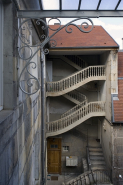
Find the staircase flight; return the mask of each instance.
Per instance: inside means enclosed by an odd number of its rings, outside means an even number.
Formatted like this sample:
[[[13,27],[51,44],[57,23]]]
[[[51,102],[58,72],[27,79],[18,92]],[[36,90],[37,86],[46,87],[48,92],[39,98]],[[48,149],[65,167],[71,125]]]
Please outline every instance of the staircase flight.
[[[59,96],[67,93],[74,90],[87,83],[91,81],[98,80],[106,80],[105,70],[105,66],[103,65],[101,66],[90,66],[75,73],[59,81],[55,82],[47,82],[46,85],[46,95],[49,96]]]
[[[77,110],[72,110],[72,111],[67,113],[67,115],[62,115],[64,116],[60,119],[55,121],[49,122],[46,123],[46,129],[47,129],[46,133],[46,137],[58,135],[68,131],[77,126],[86,120],[92,117],[101,116],[105,116],[105,102],[99,101],[95,102],[92,102],[88,103],[85,105],[79,108],[80,107],[77,107]],[[80,105],[76,105],[78,106]]]
[[[87,99],[85,95],[84,95],[80,92],[76,90],[75,90],[73,91],[72,91],[68,93],[63,95],[65,98],[71,101],[76,104],[80,104],[79,103],[86,100]]]

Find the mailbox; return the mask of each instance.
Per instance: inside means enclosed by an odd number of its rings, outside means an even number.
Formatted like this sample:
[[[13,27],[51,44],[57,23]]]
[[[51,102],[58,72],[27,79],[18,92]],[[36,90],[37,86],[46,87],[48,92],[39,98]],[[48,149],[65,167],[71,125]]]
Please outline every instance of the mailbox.
[[[66,156],[66,166],[78,166],[78,157],[76,156]]]

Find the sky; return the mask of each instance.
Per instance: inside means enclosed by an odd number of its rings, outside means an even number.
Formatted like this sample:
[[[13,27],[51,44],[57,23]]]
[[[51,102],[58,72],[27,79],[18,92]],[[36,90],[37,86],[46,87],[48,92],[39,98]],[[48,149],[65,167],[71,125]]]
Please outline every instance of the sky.
[[[123,34],[123,18],[93,18],[92,20],[95,26],[96,25],[101,25],[110,35],[119,45],[121,50],[122,48],[123,50],[123,40],[122,42]],[[57,0],[42,0],[43,2],[43,7],[47,9],[54,9],[58,10],[59,8],[59,1]],[[65,9],[77,9],[78,4],[79,0],[62,0],[62,8]],[[82,0],[82,3],[84,4],[81,4],[80,9],[83,7],[85,9],[90,8],[88,7],[95,9],[99,0]],[[101,8],[103,9],[104,7],[108,9],[111,9],[115,7],[118,0],[102,0],[100,6],[100,10]],[[66,24],[70,21],[74,19],[75,18],[71,19],[68,18],[64,19],[62,18],[61,20],[60,18],[62,26],[63,25]],[[119,9],[123,9],[123,0],[122,0],[118,8]],[[82,19],[81,21],[77,21],[76,24],[80,25],[82,23]],[[50,22],[50,24],[54,24],[55,22],[59,22],[54,20]]]

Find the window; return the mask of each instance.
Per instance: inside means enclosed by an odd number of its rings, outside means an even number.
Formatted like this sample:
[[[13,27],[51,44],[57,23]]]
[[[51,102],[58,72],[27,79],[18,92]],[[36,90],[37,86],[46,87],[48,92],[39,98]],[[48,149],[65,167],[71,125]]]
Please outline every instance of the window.
[[[69,150],[69,146],[63,146],[63,151],[67,151],[68,153]]]
[[[58,148],[58,145],[53,145],[52,143],[51,148]]]
[[[1,2],[0,4],[0,25],[1,23],[0,28],[0,112],[3,108],[3,7]]]

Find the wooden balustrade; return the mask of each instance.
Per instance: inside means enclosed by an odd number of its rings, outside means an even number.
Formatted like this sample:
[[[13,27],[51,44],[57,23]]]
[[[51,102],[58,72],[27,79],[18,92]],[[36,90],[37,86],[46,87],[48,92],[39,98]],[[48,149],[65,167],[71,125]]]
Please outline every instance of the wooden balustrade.
[[[47,82],[46,85],[46,91],[49,92],[59,92],[67,89],[83,81],[88,78],[95,77],[100,77],[105,76],[105,66],[90,66],[86,68],[82,70],[81,70],[78,72],[59,81],[55,82]]]
[[[105,110],[105,102],[91,102],[83,106],[82,107],[81,105],[79,109],[79,105],[77,105],[78,107],[74,109],[74,107],[71,111],[70,109],[67,114],[65,113],[64,117],[61,118],[61,119],[51,122],[46,123],[47,132],[55,132],[64,128],[74,123],[90,113],[99,112],[104,112]]]

